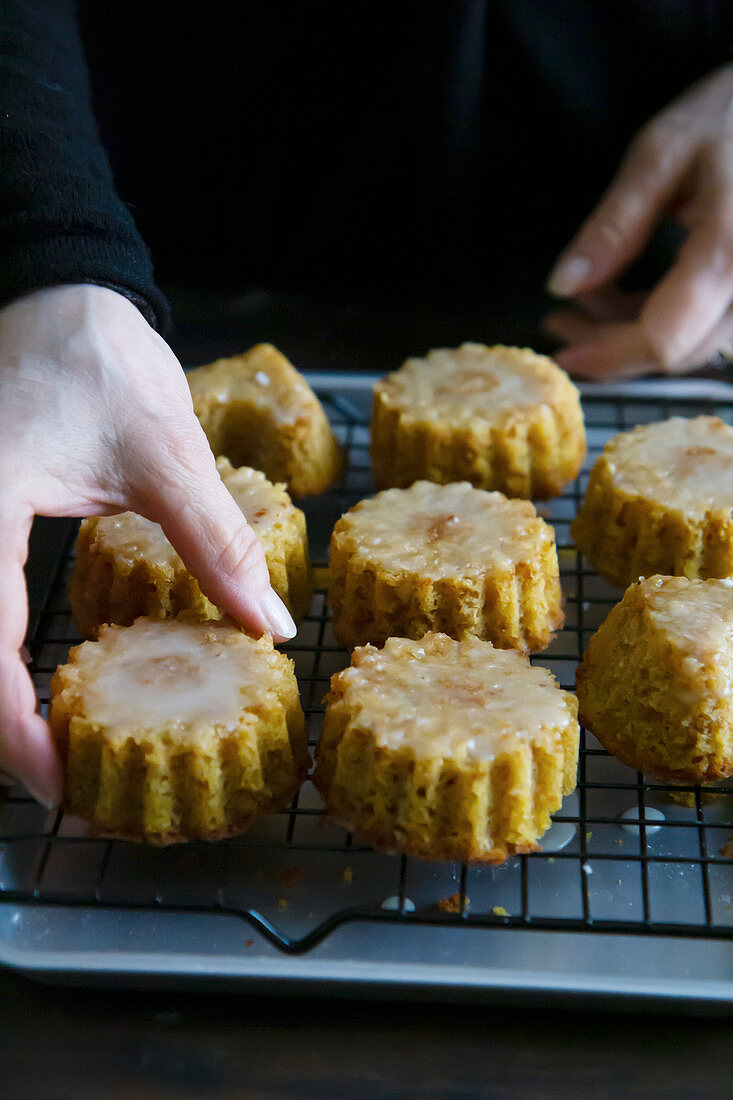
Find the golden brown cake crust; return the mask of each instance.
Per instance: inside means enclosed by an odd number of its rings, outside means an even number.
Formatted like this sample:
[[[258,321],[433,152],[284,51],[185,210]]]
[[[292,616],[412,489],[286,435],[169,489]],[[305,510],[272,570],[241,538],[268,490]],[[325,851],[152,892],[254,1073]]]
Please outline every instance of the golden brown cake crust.
[[[138,617],[172,618],[185,609],[204,619],[219,619],[222,612],[207,599],[157,524],[131,512],[82,520],[77,540],[75,562],[69,585],[69,599],[75,621],[83,637],[94,638],[103,622],[128,626]],[[247,467],[234,468],[227,459],[220,458],[216,464],[224,483],[262,543],[273,588],[296,618],[309,609],[313,592],[312,570],[309,559],[305,515],[292,503],[283,485],[272,485],[261,472]]]
[[[641,576],[656,574],[701,578],[733,576],[733,430],[718,417],[676,418],[640,426],[612,438],[593,466],[583,504],[571,526],[571,534],[579,548],[598,571],[614,584],[625,587]]]
[[[260,343],[243,354],[191,370],[187,375],[195,410],[215,454],[227,456],[235,466],[246,465],[262,470],[271,480],[285,482],[290,492],[297,497],[324,492],[339,478],[342,467],[342,453],[320,402],[304,378],[275,347]]]
[[[536,651],[545,647],[563,622],[562,600],[553,528],[537,516],[532,503],[479,490],[464,482],[444,486],[420,480],[407,489],[389,489],[358,504],[337,521],[331,538],[329,562],[329,594],[335,636],[341,645],[380,644],[392,636],[418,638],[428,631],[441,631],[459,639],[472,633],[502,647]]]
[[[590,641],[575,678],[581,720],[607,750],[629,766],[667,781],[696,784],[729,777],[733,772],[733,584],[726,580],[690,580],[686,578],[653,576],[633,583]]]
[[[553,361],[528,349],[466,343],[455,349],[433,349],[424,359],[410,358],[399,370],[385,377],[375,386],[371,430],[371,459],[377,487],[404,487],[421,478],[442,483],[465,480],[480,488],[500,490],[508,496],[547,498],[558,495],[564,486],[578,474],[586,452],[583,417],[577,388]]]
[[[381,849],[403,852],[416,858],[496,863],[516,853],[535,851],[563,797],[575,788],[579,736],[576,701],[571,694],[560,690],[548,670],[530,666],[526,657],[514,651],[498,650],[474,636],[458,642],[442,634],[430,633],[418,640],[390,638],[381,651],[369,646],[355,649],[350,667],[332,678],[313,779],[332,817]]]
[[[49,723],[65,767],[64,809],[90,821],[99,831],[161,845],[192,838],[213,840],[243,832],[254,819],[289,802],[307,774],[309,760],[304,722],[292,662],[273,648],[270,637],[255,640],[239,631],[232,622],[193,622],[183,617],[165,622],[140,618],[131,627],[103,626],[98,642],[86,642],[70,651],[68,663],[58,668],[52,680]]]

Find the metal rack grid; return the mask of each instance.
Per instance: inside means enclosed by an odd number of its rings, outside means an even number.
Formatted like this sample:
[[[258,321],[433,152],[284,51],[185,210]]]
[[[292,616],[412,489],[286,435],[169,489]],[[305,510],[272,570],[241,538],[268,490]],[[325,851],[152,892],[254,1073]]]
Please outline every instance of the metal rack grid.
[[[60,813],[48,814],[16,786],[0,786],[0,901],[45,906],[223,913],[243,918],[281,952],[305,954],[339,926],[355,921],[667,936],[719,939],[733,934],[731,783],[707,789],[665,786],[632,771],[608,755],[588,732],[582,731],[577,792],[566,799],[538,853],[519,856],[498,867],[422,863],[396,855],[378,853],[327,821],[311,783],[306,783],[290,808],[258,821],[243,837],[213,845],[197,843],[162,850],[93,836],[82,822]],[[556,528],[567,621],[548,650],[532,659],[552,670],[563,687],[573,690],[575,666],[588,640],[621,593],[591,571],[570,542],[569,525],[587,484],[587,470],[610,435],[639,423],[675,415],[713,413],[733,422],[733,400],[587,396],[584,403],[590,453],[583,472],[564,495],[539,510]],[[349,396],[322,387],[319,392],[348,454],[347,470],[340,485],[322,497],[305,502],[314,564],[324,569],[331,526],[342,512],[373,490],[368,461],[368,393],[366,388]],[[331,674],[348,664],[348,655],[334,643],[322,588],[294,643],[284,647],[295,661],[313,748],[320,732],[323,699]],[[78,639],[64,594],[73,548],[72,526],[31,643],[32,672],[43,709],[47,706],[49,677]]]

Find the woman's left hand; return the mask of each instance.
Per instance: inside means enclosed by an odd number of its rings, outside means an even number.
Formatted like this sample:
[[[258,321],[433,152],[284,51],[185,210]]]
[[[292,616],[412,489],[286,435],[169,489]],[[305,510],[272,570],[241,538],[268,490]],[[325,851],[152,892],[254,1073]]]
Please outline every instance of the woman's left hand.
[[[699,82],[646,124],[634,138],[613,184],[555,265],[547,289],[557,297],[575,298],[576,305],[558,309],[544,320],[548,332],[567,345],[554,357],[572,375],[599,380],[658,372],[677,374],[733,356],[733,66],[728,65]],[[648,296],[623,295],[613,283],[642,252],[658,220],[670,213],[689,231],[674,264]]]

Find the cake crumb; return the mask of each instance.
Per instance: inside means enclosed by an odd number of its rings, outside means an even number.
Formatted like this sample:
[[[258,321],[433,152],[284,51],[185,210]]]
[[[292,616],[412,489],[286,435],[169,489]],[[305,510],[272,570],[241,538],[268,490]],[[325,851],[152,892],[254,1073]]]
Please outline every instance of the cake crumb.
[[[443,912],[456,913],[461,913],[461,894],[457,892],[441,899],[438,904],[438,908]],[[470,905],[470,900],[467,895],[465,898],[465,909],[467,910]]]
[[[294,886],[302,882],[305,874],[304,868],[299,865],[293,865],[280,872],[278,877],[281,885],[286,888]]]
[[[591,830],[587,830],[585,836],[586,842],[590,841],[592,839],[593,833]]]
[[[693,793],[688,791],[669,791],[665,793],[668,800],[678,804],[686,808],[694,808],[695,804],[695,797]]]
[[[500,916],[505,917],[509,915],[507,911],[504,907],[500,906],[494,906],[492,909],[493,914],[496,916]]]
[[[343,872],[343,885],[351,885],[353,882],[353,871],[351,867],[346,867]]]
[[[253,944],[253,940],[251,939],[249,940],[247,940],[245,946],[248,948],[252,946]]]
[[[288,901],[285,897],[280,897],[278,901],[278,909],[284,910],[288,908]]]

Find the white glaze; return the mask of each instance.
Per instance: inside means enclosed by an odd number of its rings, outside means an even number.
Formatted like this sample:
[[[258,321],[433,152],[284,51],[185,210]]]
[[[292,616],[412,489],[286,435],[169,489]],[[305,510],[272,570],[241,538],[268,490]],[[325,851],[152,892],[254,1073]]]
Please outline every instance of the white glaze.
[[[213,725],[229,730],[236,728],[245,708],[261,705],[278,655],[267,642],[258,642],[227,623],[155,622],[140,618],[129,628],[102,628],[99,642],[87,642],[82,646],[75,663],[84,684],[84,714],[87,719],[113,731],[173,729],[193,738],[202,730],[208,732]]]
[[[679,670],[692,682],[706,670],[717,668],[719,672],[727,661],[733,627],[733,590],[727,580],[689,580],[683,577],[667,577],[655,576],[640,581],[648,614],[655,628],[663,633],[683,655]]]
[[[452,425],[467,422],[477,417],[492,420],[505,411],[554,402],[558,394],[558,380],[569,386],[567,378],[551,360],[520,349],[490,348],[480,344],[466,343],[456,349],[434,349],[424,358],[412,358],[380,384],[393,403],[423,419],[444,420]]]
[[[264,412],[275,424],[292,425],[319,405],[308,384],[283,355],[270,345],[258,345],[245,354],[220,360],[187,373],[187,378],[195,404],[209,402],[221,404],[244,404]]]
[[[607,444],[605,455],[608,461],[614,485],[620,490],[630,495],[639,495],[665,507],[701,517],[709,510],[733,510],[733,430],[717,417],[699,417],[691,419],[676,417],[663,421],[643,426],[617,436]]]
[[[506,498],[500,493],[477,489],[465,482],[440,485],[421,480],[409,488],[386,490],[352,510],[344,524],[354,542],[354,554],[358,559],[380,565],[387,571],[401,570],[436,579],[488,572],[492,569],[513,569],[517,564],[535,559],[541,547],[554,543],[553,529],[538,517],[531,502]]]
[[[449,758],[479,762],[490,761],[504,752],[512,753],[522,743],[561,748],[561,732],[576,723],[568,707],[568,694],[560,689],[547,669],[530,665],[527,659],[516,651],[495,649],[490,643],[471,637],[458,642],[442,634],[429,634],[419,641],[390,638],[381,651],[369,645],[355,650],[350,668],[340,675],[351,709],[362,710],[377,743],[391,750],[409,746],[417,758]]]

